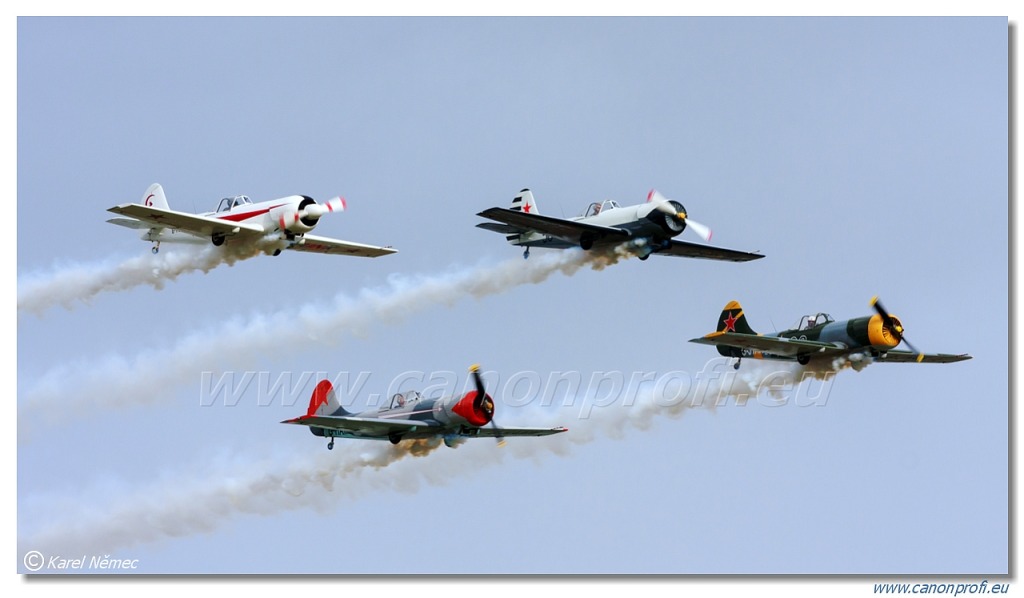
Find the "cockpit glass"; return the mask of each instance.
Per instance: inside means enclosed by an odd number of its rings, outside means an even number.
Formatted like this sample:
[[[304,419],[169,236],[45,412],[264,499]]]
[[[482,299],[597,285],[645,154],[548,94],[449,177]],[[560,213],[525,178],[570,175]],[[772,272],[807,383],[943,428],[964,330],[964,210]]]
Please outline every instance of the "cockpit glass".
[[[225,212],[239,206],[252,204],[252,203],[249,197],[244,195],[239,195],[241,196],[229,197],[221,199],[218,205],[217,212]]]
[[[801,318],[797,328],[799,330],[805,330],[819,326],[834,321],[834,319],[828,314],[819,312],[819,313],[812,315],[806,315]]]
[[[388,407],[390,409],[396,409],[401,408],[413,403],[418,402],[421,398],[419,391],[409,391],[404,393],[397,393],[393,395]]]

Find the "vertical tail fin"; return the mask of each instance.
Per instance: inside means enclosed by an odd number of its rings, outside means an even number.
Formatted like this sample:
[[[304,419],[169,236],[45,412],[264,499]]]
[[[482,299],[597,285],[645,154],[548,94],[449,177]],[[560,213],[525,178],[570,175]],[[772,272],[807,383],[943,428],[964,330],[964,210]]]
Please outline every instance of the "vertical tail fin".
[[[738,301],[730,301],[723,309],[719,318],[716,330],[719,332],[733,332],[752,335],[757,334],[748,324],[742,307]]]
[[[516,211],[521,211],[525,213],[538,213],[537,206],[531,191],[528,189],[523,189],[513,199],[510,209]]]
[[[153,207],[163,209],[170,209],[162,187],[159,183],[154,183],[146,191],[142,199],[141,204],[149,207]]]
[[[336,394],[330,381],[325,379],[319,382],[313,391],[306,416],[339,415],[347,415],[348,413],[337,401]]]

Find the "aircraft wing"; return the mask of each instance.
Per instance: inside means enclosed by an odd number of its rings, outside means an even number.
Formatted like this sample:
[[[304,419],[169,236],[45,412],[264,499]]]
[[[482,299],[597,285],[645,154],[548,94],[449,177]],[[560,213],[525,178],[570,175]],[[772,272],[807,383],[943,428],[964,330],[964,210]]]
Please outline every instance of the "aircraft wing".
[[[749,261],[766,257],[761,254],[721,248],[676,240],[672,240],[670,248],[658,250],[654,255],[663,255],[740,262]]]
[[[883,363],[887,362],[898,363],[916,363],[918,359],[919,354],[905,351],[888,351],[884,357],[880,356],[874,359],[876,363]],[[924,354],[922,361],[924,363],[949,363],[967,360],[973,357],[966,354],[952,355],[954,354]]]
[[[345,255],[365,257],[377,257],[398,252],[390,247],[382,247],[362,244],[306,234],[302,238],[304,242],[291,244],[286,248],[298,251],[336,255]]]
[[[495,207],[482,211],[476,215],[491,219],[513,228],[498,228],[493,225],[487,226],[477,225],[485,229],[504,233],[533,231],[571,241],[575,244],[583,233],[590,233],[602,237],[619,237],[624,239],[629,237],[629,233],[623,229],[596,225],[575,221],[528,213],[504,208]]]
[[[702,337],[690,340],[690,342],[717,346],[719,345],[768,353],[781,356],[795,357],[800,354],[829,356],[850,353],[849,348],[842,345],[807,340],[755,335],[731,332],[715,332]]]
[[[405,432],[438,426],[424,421],[384,418],[372,418],[349,416],[303,416],[281,422],[343,431],[362,436],[386,436],[393,432]]]
[[[474,434],[475,437],[490,437],[545,436],[568,431],[563,427],[547,428],[497,428],[489,427],[480,427]]]
[[[212,236],[218,234],[227,236],[242,233],[264,234],[263,227],[249,223],[243,223],[193,214],[130,203],[112,207],[108,211],[124,216],[130,217],[149,225],[140,227],[126,224],[122,219],[112,219],[112,223],[135,228],[169,228],[179,230],[199,236]]]

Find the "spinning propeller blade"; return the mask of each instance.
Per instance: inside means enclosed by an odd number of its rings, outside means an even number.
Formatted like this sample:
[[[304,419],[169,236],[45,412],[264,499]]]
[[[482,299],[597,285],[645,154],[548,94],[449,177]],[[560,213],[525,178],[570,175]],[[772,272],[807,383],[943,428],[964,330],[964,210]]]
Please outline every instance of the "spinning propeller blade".
[[[655,208],[667,214],[672,215],[686,223],[688,228],[702,238],[705,242],[710,241],[712,234],[711,229],[707,226],[688,217],[686,213],[682,211],[678,211],[660,192],[652,189],[648,195],[648,201],[654,204]]]
[[[493,400],[489,401],[489,407],[488,409],[486,390],[479,371],[479,365],[475,364],[469,368],[474,380],[476,388],[476,396],[474,400],[474,408],[487,410],[490,415],[490,423],[495,431],[495,436],[498,446],[503,446],[505,441],[494,419],[494,407]]]
[[[346,207],[346,203],[343,197],[337,196],[323,203],[313,203],[297,213],[300,218],[307,218],[318,219],[327,213],[343,211]]]
[[[911,351],[918,354],[917,358],[917,362],[921,362],[924,358],[924,354],[916,349],[904,336],[904,329],[900,323],[892,317],[890,313],[883,306],[876,295],[871,299],[870,304],[879,314],[883,319],[883,324],[894,333],[899,340],[905,343]]]

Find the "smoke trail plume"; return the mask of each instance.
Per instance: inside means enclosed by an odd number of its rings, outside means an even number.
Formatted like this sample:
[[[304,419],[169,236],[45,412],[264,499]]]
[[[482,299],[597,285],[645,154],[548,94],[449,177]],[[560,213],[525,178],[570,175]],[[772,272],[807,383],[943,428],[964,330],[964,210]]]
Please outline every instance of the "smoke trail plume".
[[[523,409],[518,415],[525,425],[569,424],[569,432],[542,438],[512,439],[504,449],[497,449],[492,442],[471,440],[458,448],[431,455],[441,441],[407,441],[396,445],[347,440],[344,451],[304,453],[281,462],[237,464],[194,480],[168,479],[126,496],[121,492],[113,504],[91,511],[84,510],[80,501],[47,512],[68,512],[66,520],[51,521],[46,529],[19,543],[26,548],[64,554],[110,553],[139,544],[212,531],[239,515],[271,515],[304,508],[327,512],[338,507],[341,500],[360,497],[377,490],[415,493],[423,484],[440,485],[511,458],[538,460],[549,454],[565,456],[576,446],[585,445],[601,437],[619,438],[629,431],[648,430],[658,418],[678,418],[690,409],[722,407],[726,398],[738,403],[752,397],[779,396],[785,384],[774,376],[788,377],[791,384],[808,377],[827,378],[848,367],[871,360],[823,362],[809,368],[788,364],[756,363],[740,372],[709,378],[705,386],[697,385],[678,393],[667,389],[637,392],[635,396],[595,410],[572,422],[564,410]],[[404,457],[432,455],[425,461],[409,461]],[[728,365],[727,359],[713,360]]]
[[[47,274],[32,274],[19,279],[17,305],[19,314],[28,311],[38,315],[59,304],[70,311],[78,303],[86,304],[100,293],[122,291],[142,285],[149,285],[158,290],[162,289],[167,282],[175,280],[180,275],[197,271],[206,273],[222,264],[232,265],[238,261],[250,258],[260,253],[263,249],[256,245],[234,246],[226,244],[220,247],[209,245],[202,247],[185,246],[155,255],[149,253],[120,262],[108,261],[100,263],[70,265],[59,267]]]
[[[376,322],[395,322],[434,305],[451,306],[467,296],[479,298],[504,292],[520,285],[541,283],[556,272],[569,276],[586,266],[599,270],[632,255],[623,248],[607,252],[584,252],[576,248],[526,261],[518,259],[434,276],[392,277],[388,287],[363,291],[356,297],[338,295],[332,305],[309,305],[272,314],[254,316],[246,322],[233,321],[211,330],[202,330],[185,337],[169,348],[139,352],[130,358],[113,354],[97,361],[52,369],[33,381],[33,386],[20,393],[19,418],[58,403],[65,414],[85,405],[110,407],[154,403],[169,399],[169,394],[153,390],[178,387],[185,381],[193,383],[197,372],[245,368],[257,356],[271,353],[291,344],[318,342],[335,342],[339,333],[359,331]]]
[[[292,457],[290,462],[250,463],[239,470],[210,472],[208,479],[199,480],[167,479],[142,492],[92,513],[84,512],[72,521],[62,521],[41,531],[25,543],[26,549],[39,550],[46,554],[109,554],[116,550],[168,538],[211,532],[224,523],[226,517],[241,514],[265,515],[301,508],[327,509],[336,503],[339,496],[355,497],[379,486],[402,490],[401,479],[365,478],[363,484],[359,484],[363,473],[381,469],[407,457],[424,457],[440,446],[440,440],[414,440],[395,446],[385,442],[366,444],[362,452],[345,454],[320,452]],[[352,484],[335,484],[340,479],[353,480]],[[61,509],[76,510],[74,503]]]

